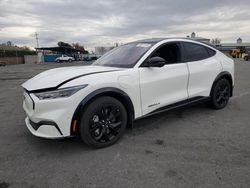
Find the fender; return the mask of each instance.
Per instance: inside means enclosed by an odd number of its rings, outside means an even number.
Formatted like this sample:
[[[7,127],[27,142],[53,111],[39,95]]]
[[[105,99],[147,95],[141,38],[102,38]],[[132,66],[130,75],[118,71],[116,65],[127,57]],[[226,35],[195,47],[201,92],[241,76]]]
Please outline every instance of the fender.
[[[216,77],[213,83],[212,87],[210,91],[210,97],[211,95],[212,90],[213,91],[215,83],[221,78],[223,77],[228,79],[231,85],[231,90],[230,97],[234,96],[233,95],[233,87],[234,89],[232,77],[230,73],[226,71],[224,71],[222,72],[216,76]]]
[[[119,89],[111,87],[106,87],[108,88],[102,88],[95,91],[86,96],[80,103],[74,113],[73,117],[71,121],[70,134],[71,136],[76,135],[78,131],[80,126],[80,122],[81,116],[84,110],[89,103],[96,98],[102,96],[109,96],[113,97],[117,99],[123,104],[127,111],[128,119],[128,127],[133,127],[134,115],[134,107],[132,102],[129,96],[123,91]],[[72,127],[74,126],[78,127],[76,128]],[[74,125],[75,123],[76,120],[76,125]]]

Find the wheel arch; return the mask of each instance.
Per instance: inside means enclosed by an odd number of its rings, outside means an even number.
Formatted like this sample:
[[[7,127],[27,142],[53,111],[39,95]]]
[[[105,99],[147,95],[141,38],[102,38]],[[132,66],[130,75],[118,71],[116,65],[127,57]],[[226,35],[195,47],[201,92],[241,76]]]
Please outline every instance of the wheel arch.
[[[211,94],[214,88],[216,82],[221,79],[224,78],[228,80],[231,86],[231,90],[230,97],[234,96],[233,95],[233,80],[232,76],[229,72],[225,71],[221,72],[220,74],[218,74],[213,83],[212,87],[210,91],[210,97],[211,95]]]
[[[87,106],[89,104],[94,100],[99,97],[103,96],[107,96],[112,97],[118,100],[123,104],[126,109],[128,117],[128,122],[127,127],[133,127],[134,116],[135,116],[134,110],[134,106],[129,96],[123,91],[117,88],[109,87],[105,88],[102,88],[95,91],[86,96],[80,103],[76,109],[72,118],[70,128],[70,134],[71,136],[76,135],[79,131],[81,114],[83,113]],[[76,128],[73,127],[76,126]]]

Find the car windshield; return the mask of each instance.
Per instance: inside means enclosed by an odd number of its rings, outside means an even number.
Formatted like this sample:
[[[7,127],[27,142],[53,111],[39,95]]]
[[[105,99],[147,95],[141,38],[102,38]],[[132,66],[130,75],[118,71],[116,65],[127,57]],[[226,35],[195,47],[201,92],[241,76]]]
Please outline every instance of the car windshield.
[[[135,65],[142,56],[152,47],[153,43],[151,42],[152,43],[146,42],[148,43],[142,42],[132,42],[134,43],[129,43],[118,47],[110,51],[103,55],[103,56],[93,63],[93,65],[108,66],[126,68],[131,68],[135,66]]]

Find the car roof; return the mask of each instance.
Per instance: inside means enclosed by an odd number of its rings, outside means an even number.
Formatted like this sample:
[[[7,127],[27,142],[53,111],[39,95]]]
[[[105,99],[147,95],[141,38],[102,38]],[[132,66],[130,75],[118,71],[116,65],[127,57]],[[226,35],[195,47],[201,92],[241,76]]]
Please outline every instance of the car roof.
[[[152,38],[150,39],[144,39],[135,41],[133,42],[142,43],[157,43],[164,40],[169,39],[167,38]]]
[[[179,39],[183,40],[182,39],[186,41],[189,40],[187,41],[194,42],[199,42],[199,43],[207,45],[213,48],[215,48],[217,47],[211,44],[211,43],[200,41],[193,39],[185,37],[169,37],[165,38],[158,38],[144,39],[135,41],[133,42],[140,43],[156,43],[160,42],[164,40],[172,39],[176,39],[181,40]]]

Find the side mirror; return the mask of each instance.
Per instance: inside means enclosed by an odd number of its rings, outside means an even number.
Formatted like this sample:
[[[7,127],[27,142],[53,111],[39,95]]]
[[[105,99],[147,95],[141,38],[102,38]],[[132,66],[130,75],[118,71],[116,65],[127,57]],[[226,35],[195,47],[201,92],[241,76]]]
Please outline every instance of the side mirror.
[[[162,67],[166,64],[166,60],[158,56],[154,56],[156,57],[153,57],[147,60],[144,66],[145,67]]]

